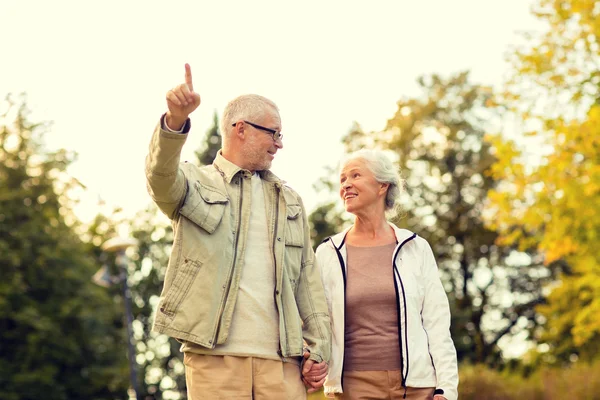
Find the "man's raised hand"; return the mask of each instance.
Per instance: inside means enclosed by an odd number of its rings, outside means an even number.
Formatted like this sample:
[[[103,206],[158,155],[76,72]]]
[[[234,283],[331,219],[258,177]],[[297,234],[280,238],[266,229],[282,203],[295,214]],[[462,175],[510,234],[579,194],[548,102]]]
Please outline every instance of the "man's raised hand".
[[[186,63],[185,66],[185,82],[168,91],[166,97],[168,109],[166,117],[166,123],[169,128],[175,130],[180,130],[183,126],[189,115],[199,106],[201,101],[199,93],[194,92],[191,69],[190,65]]]

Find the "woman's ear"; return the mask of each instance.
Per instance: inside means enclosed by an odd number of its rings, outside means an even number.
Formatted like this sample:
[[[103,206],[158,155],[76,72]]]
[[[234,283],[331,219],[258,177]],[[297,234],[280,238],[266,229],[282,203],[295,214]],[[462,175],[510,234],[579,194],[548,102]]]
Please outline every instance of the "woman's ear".
[[[389,183],[381,183],[381,188],[379,192],[381,194],[382,194],[386,193],[390,185]]]

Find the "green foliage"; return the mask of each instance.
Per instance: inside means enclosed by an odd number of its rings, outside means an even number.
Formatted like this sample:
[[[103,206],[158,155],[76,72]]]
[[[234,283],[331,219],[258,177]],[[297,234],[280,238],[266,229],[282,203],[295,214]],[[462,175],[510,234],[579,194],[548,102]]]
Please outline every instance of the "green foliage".
[[[513,69],[504,102],[529,129],[526,139],[507,140],[502,137],[491,138],[498,160],[493,169],[494,177],[503,181],[503,186],[491,193],[490,227],[500,232],[502,243],[540,249],[549,267],[560,265],[560,284],[549,287],[548,304],[538,308],[545,321],[543,327],[535,332],[537,341],[549,349],[540,356],[546,362],[568,364],[574,359],[592,360],[598,357],[600,329],[600,258],[596,249],[600,227],[600,150],[599,130],[600,116],[600,77],[596,63],[600,55],[600,24],[598,3],[593,1],[569,0],[565,1],[544,0],[536,2],[535,12],[548,28],[539,35],[529,38],[526,44],[512,55]],[[527,141],[536,143],[537,147],[526,149],[518,144]]]
[[[106,399],[125,398],[127,385],[127,367],[124,355],[120,315],[112,300],[103,289],[93,284],[91,278],[98,266],[86,247],[75,232],[75,223],[66,194],[75,183],[64,172],[74,157],[65,151],[46,152],[40,143],[46,126],[29,122],[24,97],[6,97],[0,119],[0,239],[0,381],[2,399],[66,399],[83,398]]]
[[[219,122],[216,110],[213,115],[213,124],[211,128],[206,132],[205,138],[205,142],[200,150],[196,152],[196,155],[201,166],[202,165],[210,165],[216,157],[221,147],[222,142],[222,138],[219,129]]]
[[[338,206],[333,202],[319,205],[309,216],[309,223],[311,227],[311,236],[313,247],[316,248],[325,239],[341,231],[348,223],[336,208]]]
[[[138,240],[138,246],[132,260],[129,271],[129,285],[131,289],[133,301],[133,313],[135,317],[134,332],[137,351],[137,361],[139,366],[142,383],[141,395],[146,399],[155,399],[159,400],[175,393],[185,398],[186,391],[183,361],[183,355],[179,350],[181,344],[168,336],[156,333],[151,330],[156,307],[166,271],[173,239],[173,232],[171,226],[165,223],[156,206],[153,205],[138,213],[129,223],[132,236]]]

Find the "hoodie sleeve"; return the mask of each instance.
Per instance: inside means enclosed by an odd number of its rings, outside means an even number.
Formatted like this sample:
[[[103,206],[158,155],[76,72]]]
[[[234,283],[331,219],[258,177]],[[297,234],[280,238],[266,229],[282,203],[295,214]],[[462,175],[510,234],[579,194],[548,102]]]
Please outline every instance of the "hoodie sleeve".
[[[324,385],[324,389],[325,397],[334,398],[336,393],[341,394],[342,392],[341,380],[343,357],[343,337],[344,333],[343,318],[343,304],[334,301],[334,296],[340,293],[342,283],[335,280],[336,275],[332,273],[332,268],[339,270],[339,262],[333,255],[333,249],[330,243],[323,243],[316,249],[316,262],[319,266],[330,318],[332,338],[331,347],[331,356],[328,367],[328,373]]]
[[[441,394],[449,400],[458,400],[458,371],[456,350],[450,332],[450,325],[451,315],[447,296],[440,279],[436,262],[430,245],[425,241],[422,257],[424,262],[422,266],[425,279],[425,292],[422,316],[424,329],[427,333],[429,345],[429,351],[435,367],[437,380],[436,394]]]

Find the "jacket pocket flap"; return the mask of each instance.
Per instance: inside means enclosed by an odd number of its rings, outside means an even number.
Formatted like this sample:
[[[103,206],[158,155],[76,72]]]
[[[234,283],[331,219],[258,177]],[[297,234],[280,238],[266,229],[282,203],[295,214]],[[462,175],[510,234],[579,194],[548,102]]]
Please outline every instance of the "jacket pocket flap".
[[[286,225],[285,242],[286,246],[304,247],[304,240],[302,226],[303,226],[301,217],[299,218],[302,212],[302,207],[298,204],[286,204],[286,214],[287,218]]]
[[[298,217],[301,213],[301,209],[300,205],[297,204],[293,205],[295,204],[289,205],[289,203],[286,207],[287,217],[287,219],[293,220],[298,218]]]
[[[223,204],[228,202],[227,196],[217,191],[216,189],[196,181],[196,187],[200,194],[202,198],[206,203],[213,204]]]
[[[209,233],[213,233],[221,221],[226,207],[225,204],[229,202],[227,197],[213,188],[196,181],[194,187],[190,189],[183,206],[180,210],[180,214],[184,216],[197,225]]]

